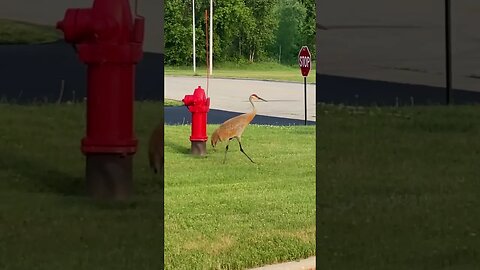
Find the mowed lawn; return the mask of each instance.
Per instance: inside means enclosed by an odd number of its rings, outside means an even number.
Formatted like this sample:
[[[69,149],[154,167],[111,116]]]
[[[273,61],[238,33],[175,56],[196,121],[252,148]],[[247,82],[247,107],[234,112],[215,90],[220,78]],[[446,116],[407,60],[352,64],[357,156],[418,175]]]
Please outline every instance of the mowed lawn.
[[[315,126],[298,126],[284,127],[250,125],[244,132],[242,143],[244,150],[257,164],[253,164],[240,152],[236,140],[231,141],[226,163],[222,164],[226,144],[220,144],[214,152],[209,142],[207,146],[208,155],[204,157],[194,157],[190,155],[190,126],[186,125],[168,126],[165,129],[165,250],[166,269],[242,269],[274,263],[306,258],[315,254]],[[218,125],[208,125],[209,136]]]
[[[129,203],[96,203],[85,197],[84,178],[85,159],[80,150],[80,140],[84,136],[85,116],[85,104],[37,105],[22,106],[16,105],[0,104],[0,206],[0,270],[16,270],[31,269],[44,270],[109,269],[113,270],[126,269],[161,269],[163,245],[162,180],[160,176],[154,176],[148,168],[147,149],[148,138],[154,126],[162,121],[163,108],[160,103],[136,103],[136,131],[139,142],[139,148],[134,160],[134,182],[136,195]]]
[[[318,269],[462,269],[469,270],[480,269],[480,166],[480,106],[382,108],[353,108],[317,105],[317,179],[318,195],[317,199],[318,231]]]
[[[53,26],[42,25],[0,18],[0,44],[28,44],[45,43],[57,41],[61,38],[60,31],[56,30]]]
[[[80,151],[80,140],[84,136],[85,116],[85,104],[35,105],[27,106],[0,104],[0,153],[0,269],[46,269],[160,269],[164,259],[164,221],[166,225],[166,269],[241,269],[248,266],[307,257],[315,253],[315,196],[314,127],[304,128],[249,127],[245,133],[244,148],[258,164],[251,164],[238,150],[238,145],[232,144],[228,164],[222,165],[222,151],[212,152],[204,160],[189,156],[189,126],[166,127],[167,143],[166,147],[165,220],[163,214],[163,184],[160,176],[154,176],[148,167],[147,146],[150,133],[161,120],[163,110],[160,103],[138,102],[135,109],[136,131],[139,147],[134,159],[134,174],[135,196],[128,203],[101,203],[90,200],[85,196],[84,179],[85,158]]]
[[[215,65],[212,74],[212,78],[223,78],[246,79],[295,82],[303,83],[303,77],[298,66],[281,65],[274,62],[268,62],[250,63],[238,64],[226,62],[228,63],[220,63]],[[206,76],[206,70],[205,66],[198,66],[195,74],[193,71],[193,67],[184,67],[165,66],[165,76]],[[316,78],[315,73],[315,64],[312,62],[312,67],[307,78],[307,83],[315,83]]]

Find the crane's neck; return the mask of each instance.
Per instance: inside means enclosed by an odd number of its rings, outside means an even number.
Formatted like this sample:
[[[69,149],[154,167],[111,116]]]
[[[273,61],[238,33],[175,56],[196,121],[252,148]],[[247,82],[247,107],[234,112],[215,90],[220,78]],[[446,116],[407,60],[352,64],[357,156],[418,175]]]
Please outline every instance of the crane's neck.
[[[255,114],[256,114],[256,109],[252,100],[252,95],[249,99],[250,102],[252,106],[252,113]]]

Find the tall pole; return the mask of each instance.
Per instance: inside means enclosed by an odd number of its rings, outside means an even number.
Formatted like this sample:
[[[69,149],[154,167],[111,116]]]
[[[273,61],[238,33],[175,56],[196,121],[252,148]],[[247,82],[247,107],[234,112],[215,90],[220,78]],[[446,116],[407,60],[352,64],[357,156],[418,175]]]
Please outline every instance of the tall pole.
[[[452,101],[452,80],[451,57],[451,7],[450,0],[445,0],[445,34],[446,64],[446,104],[449,105]]]
[[[208,22],[208,12],[209,11],[205,10],[205,24],[206,42],[206,70],[207,84],[206,82],[207,87],[206,88],[207,92],[207,96],[208,98],[209,80],[209,46]]]
[[[195,0],[192,0],[192,24],[193,42],[193,72],[196,73],[196,53],[195,36]]]
[[[210,53],[209,60],[209,74],[212,75],[213,59],[213,20],[213,0],[210,0],[210,38],[209,47],[210,45],[209,52]]]

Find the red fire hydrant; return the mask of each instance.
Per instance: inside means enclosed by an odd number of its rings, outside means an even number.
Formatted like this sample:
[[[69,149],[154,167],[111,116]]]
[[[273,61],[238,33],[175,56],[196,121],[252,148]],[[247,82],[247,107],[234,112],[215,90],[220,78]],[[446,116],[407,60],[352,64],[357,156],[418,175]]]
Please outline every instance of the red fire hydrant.
[[[86,135],[82,140],[81,150],[86,156],[86,174],[87,186],[90,192],[94,197],[124,199],[130,195],[132,188],[132,159],[137,149],[137,140],[134,135],[133,122],[134,91],[135,83],[135,65],[139,62],[143,55],[144,18],[137,15],[133,21],[128,0],[94,0],[92,8],[66,9],[64,20],[57,23],[57,27],[64,32],[65,41],[74,44],[80,60],[88,66],[87,75],[87,116]]]
[[[190,140],[191,142],[191,153],[194,155],[200,155],[202,156],[206,154],[206,144],[208,137],[206,132],[207,124],[207,114],[209,110],[210,102],[210,98],[206,97],[204,89],[199,86],[194,91],[193,95],[185,95],[184,99],[182,100],[192,114],[192,124]]]

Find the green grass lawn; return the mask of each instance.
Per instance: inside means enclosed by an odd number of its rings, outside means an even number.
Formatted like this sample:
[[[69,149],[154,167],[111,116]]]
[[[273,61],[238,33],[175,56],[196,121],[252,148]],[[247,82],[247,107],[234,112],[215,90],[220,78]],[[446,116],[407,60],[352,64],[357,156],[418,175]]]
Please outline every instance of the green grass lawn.
[[[12,20],[4,19],[0,19],[0,44],[29,44],[42,43],[53,42],[58,40],[62,38],[61,32],[57,31],[53,26],[49,26],[41,25],[25,22],[21,22]]]
[[[207,146],[208,154],[206,158],[193,157],[189,154],[190,144],[190,126],[165,126],[165,247],[166,269],[241,269],[273,263],[304,258],[315,255],[315,126],[280,127],[251,125],[245,131],[242,142],[244,150],[257,164],[253,164],[240,152],[237,141],[231,141],[226,164],[222,163],[224,155],[224,143],[214,151],[209,143]],[[208,134],[211,134],[218,125],[208,125]]]
[[[163,110],[161,103],[136,103],[136,131],[139,142],[139,148],[134,160],[134,179],[136,194],[130,203],[115,204],[95,203],[85,197],[84,186],[84,172],[85,160],[80,151],[80,140],[84,136],[85,114],[84,104],[23,106],[0,104],[0,154],[0,236],[0,270],[35,269],[41,270],[88,269],[161,269],[163,244],[163,216],[161,215],[163,190],[160,177],[153,176],[149,169],[146,149],[149,135],[155,125],[161,121]]]
[[[169,99],[165,99],[164,104],[165,108],[166,107],[183,106],[183,102],[178,100]]]
[[[264,63],[263,62],[250,64],[246,63],[244,64],[222,63],[214,66],[212,78],[225,78],[248,79],[283,81],[296,82],[303,83],[303,78],[298,66],[287,66],[272,62],[268,62]],[[194,75],[192,66],[186,67],[179,67],[165,66],[165,76],[206,76],[206,70],[205,66],[197,67],[197,71]],[[316,78],[315,74],[314,63],[307,79],[307,83],[315,83]]]
[[[458,269],[480,269],[480,216],[478,212],[480,204],[480,172],[478,164],[480,159],[480,106],[441,107],[371,108],[367,109],[325,106],[317,105],[317,116],[319,124],[317,131],[317,183],[318,247],[319,269]]]
[[[140,147],[134,159],[135,195],[131,202],[114,204],[96,203],[86,198],[84,186],[84,157],[80,151],[80,140],[84,136],[85,114],[84,104],[38,105],[25,106],[0,104],[0,151],[3,156],[0,161],[0,269],[12,270],[35,269],[43,270],[70,269],[161,269],[164,232],[162,228],[164,223],[162,195],[165,199],[166,253],[167,269],[239,269],[243,267],[307,257],[315,253],[315,214],[314,127],[283,128],[252,126],[247,129],[244,136],[244,148],[258,164],[251,164],[238,150],[238,146],[233,144],[226,165],[221,164],[223,151],[210,152],[208,158],[194,158],[188,155],[190,126],[166,126],[166,168],[165,195],[162,189],[161,178],[153,175],[148,167],[147,144],[150,132],[162,118],[162,103],[140,102],[136,105],[136,132]],[[291,143],[297,137],[302,139],[296,143]]]
[[[194,158],[189,155],[190,126],[166,126],[165,235],[165,257],[168,269],[193,269],[199,265],[212,269],[239,269],[307,257],[315,253],[314,187],[318,187],[318,269],[476,269],[480,262],[480,217],[477,213],[480,202],[480,171],[477,165],[480,155],[480,108],[474,106],[382,108],[351,108],[318,105],[317,110],[317,185],[314,181],[314,127],[290,127],[248,126],[243,138],[244,150],[259,164],[252,164],[240,153],[236,142],[232,141],[226,164],[222,164],[224,146],[214,151],[208,145],[208,158]],[[134,161],[136,194],[132,202],[120,204],[101,204],[90,201],[84,194],[84,157],[80,151],[80,140],[84,134],[85,116],[84,104],[23,106],[0,104],[0,151],[3,156],[0,161],[0,269],[94,269],[161,269],[163,244],[162,189],[161,178],[153,176],[148,168],[146,144],[151,131],[162,118],[162,104],[143,101],[136,104],[136,132],[140,142]],[[210,135],[216,126],[208,126]]]

